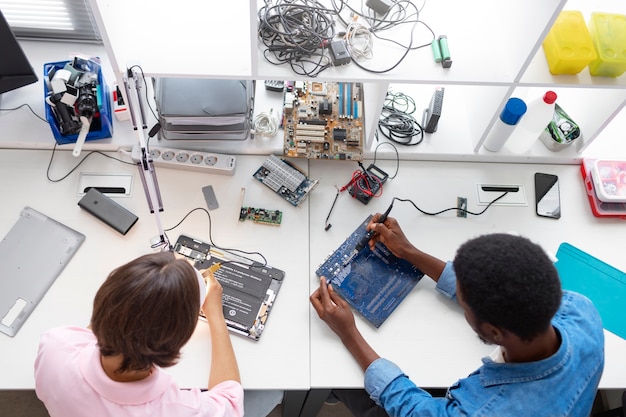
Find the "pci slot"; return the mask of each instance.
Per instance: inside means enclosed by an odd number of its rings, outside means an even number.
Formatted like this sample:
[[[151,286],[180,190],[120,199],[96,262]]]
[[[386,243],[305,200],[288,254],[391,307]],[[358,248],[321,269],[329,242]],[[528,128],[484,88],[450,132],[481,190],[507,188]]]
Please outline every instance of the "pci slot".
[[[351,118],[352,116],[352,99],[353,101],[352,94],[352,83],[347,83],[347,108],[346,117]]]
[[[325,141],[326,129],[326,125],[315,124],[311,125],[303,123],[297,125],[295,136],[295,140],[298,142],[304,141],[305,142],[311,142],[322,143]]]
[[[300,143],[302,142],[323,143],[325,140],[324,136],[296,136],[295,138],[296,142]]]
[[[296,130],[300,132],[305,131],[307,131],[324,132],[326,128],[326,123],[322,124],[315,124],[301,123],[297,125],[296,126]]]
[[[344,112],[344,96],[343,98],[344,90],[344,83],[338,83],[338,97],[339,101],[338,106],[338,114],[340,118]]]
[[[325,127],[327,125],[327,121],[326,120],[316,119],[312,119],[308,120],[299,122],[298,127],[314,126],[321,126]]]

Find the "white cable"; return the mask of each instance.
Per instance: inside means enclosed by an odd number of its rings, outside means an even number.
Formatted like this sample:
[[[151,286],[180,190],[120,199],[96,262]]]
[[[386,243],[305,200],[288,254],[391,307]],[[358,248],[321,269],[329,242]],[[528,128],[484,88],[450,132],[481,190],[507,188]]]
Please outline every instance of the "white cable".
[[[270,109],[269,113],[265,112],[261,112],[255,117],[253,121],[253,125],[254,133],[261,136],[275,136],[278,131],[278,119],[273,113],[273,109]]]
[[[357,22],[351,22],[347,27],[345,39],[347,47],[352,58],[363,58],[370,59],[373,55],[373,35],[367,27]]]

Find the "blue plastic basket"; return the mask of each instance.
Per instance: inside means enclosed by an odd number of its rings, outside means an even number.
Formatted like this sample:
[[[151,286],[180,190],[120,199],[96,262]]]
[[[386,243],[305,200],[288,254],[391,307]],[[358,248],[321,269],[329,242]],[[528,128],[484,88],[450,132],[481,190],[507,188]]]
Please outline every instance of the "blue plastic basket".
[[[104,80],[101,69],[98,74],[99,93],[97,97],[100,124],[96,124],[92,123],[90,130],[86,137],[86,141],[108,138],[112,137],[113,128],[112,121],[111,100],[110,91]],[[58,144],[63,144],[76,143],[79,134],[62,135],[50,105],[44,101],[45,113],[46,118],[51,128],[54,138]],[[61,61],[44,64],[44,79],[47,80],[50,70],[55,69],[63,69],[69,61]],[[47,82],[44,82],[44,98],[48,96],[49,92]]]

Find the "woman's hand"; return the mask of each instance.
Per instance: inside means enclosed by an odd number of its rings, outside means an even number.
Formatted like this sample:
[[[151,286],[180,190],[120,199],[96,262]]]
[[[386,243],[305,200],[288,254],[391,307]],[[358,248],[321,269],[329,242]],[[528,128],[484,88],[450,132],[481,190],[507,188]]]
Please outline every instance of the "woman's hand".
[[[201,308],[207,319],[209,320],[215,317],[223,321],[224,320],[222,304],[222,296],[223,290],[221,285],[215,278],[209,268],[205,270],[201,271],[201,273],[205,279],[207,290],[206,297]]]

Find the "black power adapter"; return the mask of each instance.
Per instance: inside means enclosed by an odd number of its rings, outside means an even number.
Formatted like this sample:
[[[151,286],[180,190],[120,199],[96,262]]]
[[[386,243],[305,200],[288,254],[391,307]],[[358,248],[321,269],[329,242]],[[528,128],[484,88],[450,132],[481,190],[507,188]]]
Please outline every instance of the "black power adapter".
[[[383,183],[388,179],[388,174],[376,166],[372,164],[362,172],[363,173],[355,177],[348,187],[349,194],[364,204],[368,204],[372,197],[376,196],[379,192]]]
[[[349,64],[351,61],[351,57],[347,48],[345,40],[337,40],[331,42],[329,46],[330,54],[331,59],[334,66],[339,66]]]

